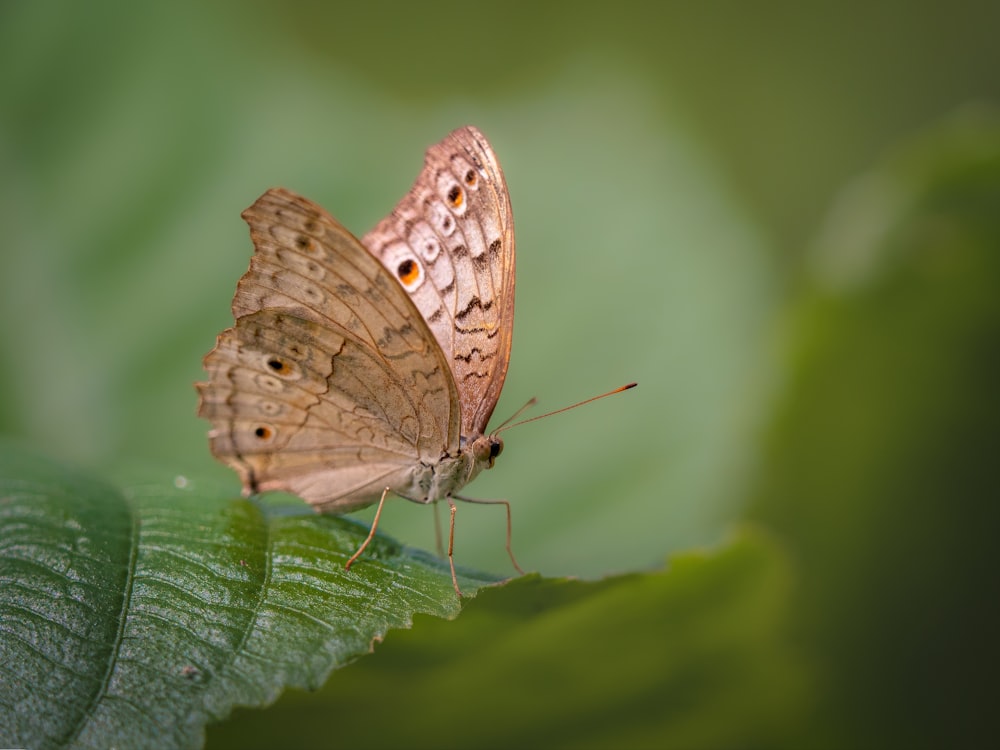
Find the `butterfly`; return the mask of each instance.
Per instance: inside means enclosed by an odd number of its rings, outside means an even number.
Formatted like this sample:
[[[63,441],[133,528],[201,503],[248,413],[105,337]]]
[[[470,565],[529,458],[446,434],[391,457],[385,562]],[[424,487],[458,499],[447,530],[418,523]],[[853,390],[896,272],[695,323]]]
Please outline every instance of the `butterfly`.
[[[273,490],[296,494],[323,512],[342,513],[379,503],[370,535],[346,564],[349,569],[371,540],[388,493],[420,503],[448,502],[451,514],[448,554],[454,588],[461,597],[453,559],[455,499],[506,505],[510,553],[510,507],[506,500],[473,500],[455,494],[483,470],[491,467],[504,448],[500,436],[485,432],[507,374],[514,312],[515,248],[512,210],[504,175],[490,144],[478,129],[464,126],[426,150],[424,168],[396,208],[360,241],[319,206],[282,187],[269,190],[241,215],[248,224],[255,250],[249,269],[239,281],[232,305],[235,325],[222,332],[203,363],[209,379],[199,384],[199,415],[211,421],[210,444],[213,455],[239,473],[245,496]]]

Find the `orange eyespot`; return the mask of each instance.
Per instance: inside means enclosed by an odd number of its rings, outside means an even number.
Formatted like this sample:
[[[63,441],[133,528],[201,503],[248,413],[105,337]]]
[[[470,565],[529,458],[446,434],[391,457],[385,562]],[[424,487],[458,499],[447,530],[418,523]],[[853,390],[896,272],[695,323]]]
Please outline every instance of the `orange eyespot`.
[[[267,365],[278,374],[287,374],[291,368],[283,361],[275,357],[268,360]]]
[[[397,273],[400,280],[405,286],[409,286],[418,280],[420,272],[419,265],[412,259],[406,259],[400,263],[397,269]]]
[[[474,170],[470,169],[465,175],[465,183],[471,187],[475,185],[477,181],[477,176]]]
[[[265,426],[259,426],[253,431],[256,437],[262,440],[267,440],[271,438],[274,432],[269,427]]]
[[[458,185],[454,185],[448,192],[447,197],[452,207],[459,208],[463,202],[463,194],[461,189]]]

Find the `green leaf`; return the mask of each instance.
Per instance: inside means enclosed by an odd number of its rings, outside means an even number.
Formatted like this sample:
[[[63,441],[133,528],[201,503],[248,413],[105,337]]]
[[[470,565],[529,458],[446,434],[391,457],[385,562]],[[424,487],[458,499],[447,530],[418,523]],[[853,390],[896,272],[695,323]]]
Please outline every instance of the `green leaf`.
[[[225,716],[233,706],[270,703],[286,686],[317,688],[333,670],[365,654],[390,628],[409,627],[416,612],[454,618],[462,607],[453,590],[447,564],[379,536],[349,572],[343,563],[367,535],[364,526],[340,518],[316,515],[300,502],[282,501],[262,506],[179,477],[172,483],[156,481],[120,488],[6,443],[0,451],[0,649],[5,678],[0,685],[0,744],[7,747],[120,746],[188,747],[199,744],[205,721]],[[458,580],[467,595],[496,579],[465,573]]]
[[[421,619],[412,631],[396,633],[370,657],[335,676],[318,693],[289,692],[265,712],[239,710],[225,723],[209,727],[209,747],[682,747],[773,746],[796,720],[809,698],[809,688],[795,653],[783,639],[792,578],[789,561],[772,539],[760,531],[745,530],[728,545],[712,552],[677,555],[665,571],[616,577],[593,583],[525,577],[480,594],[458,621],[448,624]]]

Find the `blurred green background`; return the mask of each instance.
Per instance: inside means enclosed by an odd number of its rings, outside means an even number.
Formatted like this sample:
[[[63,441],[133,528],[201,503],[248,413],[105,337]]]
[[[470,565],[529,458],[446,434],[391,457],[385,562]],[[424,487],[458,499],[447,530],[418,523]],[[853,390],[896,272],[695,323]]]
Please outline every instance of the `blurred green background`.
[[[1000,96],[1000,6],[996,3],[463,3],[179,2],[155,4],[97,2],[5,2],[0,14],[0,428],[64,459],[112,473],[142,463],[197,477],[231,477],[207,452],[206,425],[194,416],[200,360],[230,321],[229,302],[252,249],[239,213],[269,186],[282,185],[312,198],[360,236],[391,208],[421,168],[423,149],[460,124],[475,124],[491,139],[509,180],[519,242],[516,333],[500,419],[535,395],[547,410],[637,379],[637,391],[507,433],[504,457],[469,493],[512,500],[515,551],[526,570],[587,577],[660,567],[668,553],[718,543],[739,519],[751,518],[773,530],[793,559],[798,588],[788,635],[812,673],[817,697],[809,716],[788,717],[810,741],[949,744],[985,727],[995,656],[995,567],[998,345],[997,262],[997,101]],[[500,511],[463,505],[459,508],[456,557],[465,565],[507,572]],[[434,544],[430,511],[397,501],[384,513],[382,529],[417,547]]]

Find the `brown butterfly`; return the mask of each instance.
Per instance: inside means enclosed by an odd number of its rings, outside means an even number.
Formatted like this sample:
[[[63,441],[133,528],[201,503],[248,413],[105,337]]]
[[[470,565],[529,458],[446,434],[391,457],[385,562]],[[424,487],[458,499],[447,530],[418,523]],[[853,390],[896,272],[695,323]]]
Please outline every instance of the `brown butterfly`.
[[[505,381],[512,338],[515,254],[512,212],[505,179],[491,146],[477,129],[465,126],[427,150],[423,171],[394,210],[360,241],[320,207],[286,189],[270,189],[244,212],[255,248],[248,272],[239,280],[232,306],[236,324],[219,335],[216,346],[203,360],[210,380],[196,385],[200,393],[199,415],[211,420],[210,442],[213,455],[239,472],[246,495],[275,490],[294,493],[323,511],[341,513],[380,503],[368,538],[347,564],[348,569],[370,542],[388,492],[422,504],[447,499],[451,513],[448,553],[455,590],[460,594],[453,559],[455,499],[505,504],[510,552],[510,507],[506,501],[477,501],[455,495],[502,453],[503,440],[485,432]]]

